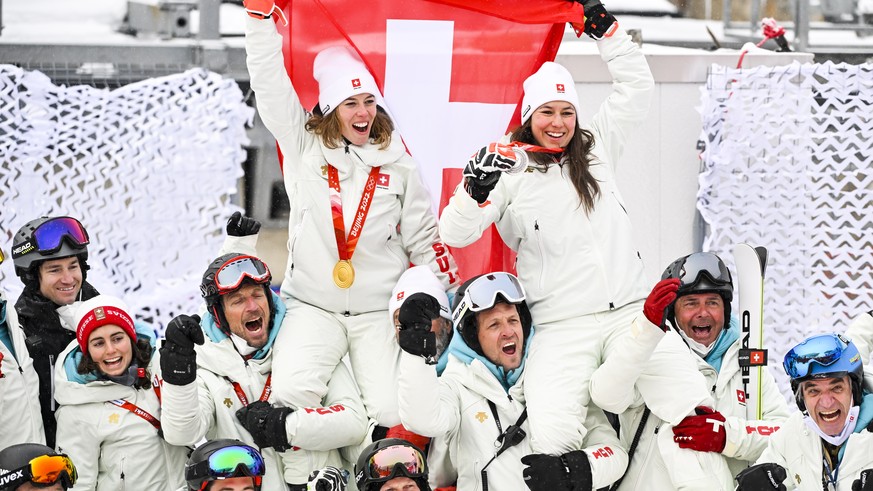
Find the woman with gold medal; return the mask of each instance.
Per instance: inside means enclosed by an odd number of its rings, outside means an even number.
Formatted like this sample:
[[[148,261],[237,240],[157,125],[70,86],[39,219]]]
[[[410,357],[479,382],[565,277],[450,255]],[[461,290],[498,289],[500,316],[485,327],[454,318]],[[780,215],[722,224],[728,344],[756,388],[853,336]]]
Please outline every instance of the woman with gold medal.
[[[384,428],[400,424],[396,395],[396,370],[399,353],[387,312],[391,289],[410,264],[429,266],[448,290],[459,283],[454,262],[439,237],[430,199],[415,162],[408,154],[386,110],[377,84],[357,54],[347,46],[333,46],[319,51],[312,70],[319,89],[318,103],[310,115],[304,110],[286,72],[282,52],[282,39],[275,28],[273,15],[282,16],[271,0],[247,0],[246,39],[247,64],[260,116],[277,141],[283,155],[284,182],[291,206],[289,222],[289,260],[281,292],[288,308],[284,325],[274,345],[277,352],[273,366],[274,400],[291,408],[318,407],[327,390],[327,379],[346,352],[370,418]]]

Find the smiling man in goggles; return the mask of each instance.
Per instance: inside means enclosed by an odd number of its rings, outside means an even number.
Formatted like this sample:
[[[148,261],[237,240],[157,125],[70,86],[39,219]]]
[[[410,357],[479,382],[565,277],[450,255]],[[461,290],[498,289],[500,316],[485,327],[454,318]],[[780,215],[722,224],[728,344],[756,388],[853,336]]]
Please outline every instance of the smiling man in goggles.
[[[69,489],[75,484],[78,477],[76,469],[69,457],[63,454],[59,454],[45,445],[27,443],[12,446],[0,451],[0,491],[33,491],[38,490],[61,491]]]

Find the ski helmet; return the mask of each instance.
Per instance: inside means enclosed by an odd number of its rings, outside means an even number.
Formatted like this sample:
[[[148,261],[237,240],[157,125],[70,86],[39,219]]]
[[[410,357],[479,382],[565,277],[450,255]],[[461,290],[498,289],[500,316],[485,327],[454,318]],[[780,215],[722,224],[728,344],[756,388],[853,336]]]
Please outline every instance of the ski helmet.
[[[270,287],[271,277],[270,271],[265,262],[256,257],[239,253],[228,253],[217,258],[209,265],[202,278],[201,287],[201,294],[206,303],[208,311],[212,314],[216,324],[222,331],[229,332],[229,328],[221,301],[222,296],[236,291],[247,280],[263,286],[267,298],[270,311],[270,320],[267,326],[271,326],[275,311]]]
[[[680,284],[677,294],[677,298],[690,294],[715,293],[722,297],[724,305],[724,318],[725,326],[728,325],[731,313],[731,303],[733,296],[733,287],[731,275],[725,264],[716,254],[709,252],[698,252],[679,258],[668,266],[662,274],[661,280],[673,278],[680,278]],[[675,301],[668,308],[667,317],[675,326]]]
[[[395,438],[386,438],[372,443],[362,451],[355,466],[355,479],[359,491],[378,491],[387,482],[397,477],[406,477],[415,481],[421,491],[430,491],[426,458],[420,449],[406,440]]]
[[[221,439],[209,441],[194,449],[185,466],[185,477],[189,491],[202,491],[212,482],[216,480],[239,477],[251,477],[256,491],[260,491],[263,477],[266,471],[263,457],[258,450],[236,439]]]
[[[43,216],[27,223],[19,229],[13,240],[12,255],[16,273],[26,285],[38,280],[39,276],[37,272],[39,265],[46,260],[59,259],[74,256],[78,257],[84,282],[88,268],[87,264],[89,237],[87,231],[77,219],[68,216],[56,217],[49,217]]]
[[[48,485],[60,482],[65,490],[73,486],[78,478],[76,469],[69,457],[64,454],[58,453],[44,445],[32,443],[24,443],[8,447],[0,452],[0,491],[13,490],[26,483],[35,483],[39,485]]]
[[[477,353],[484,356],[478,337],[477,313],[492,308],[498,303],[515,304],[522,324],[523,338],[523,345],[529,336],[532,323],[530,311],[526,301],[526,294],[517,277],[511,273],[503,272],[495,272],[477,276],[463,283],[455,295],[453,309],[453,323],[467,345]]]
[[[787,352],[783,362],[783,367],[790,380],[792,390],[795,394],[796,403],[799,409],[805,412],[806,408],[801,389],[801,383],[807,380],[829,378],[839,378],[848,375],[852,386],[853,405],[860,405],[862,398],[862,389],[864,377],[863,366],[860,353],[854,343],[840,334],[831,333],[810,336]]]

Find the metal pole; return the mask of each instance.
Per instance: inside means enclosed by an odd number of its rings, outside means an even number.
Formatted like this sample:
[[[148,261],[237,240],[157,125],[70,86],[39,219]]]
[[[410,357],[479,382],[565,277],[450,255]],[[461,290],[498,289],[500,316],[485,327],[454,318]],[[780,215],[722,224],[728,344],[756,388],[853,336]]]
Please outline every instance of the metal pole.
[[[220,38],[220,20],[219,16],[220,0],[200,0],[199,5],[200,14],[199,39],[204,40],[216,40]]]
[[[810,0],[797,0],[796,8],[794,50],[800,52],[806,52],[809,44],[809,22]]]
[[[760,24],[761,14],[761,0],[752,0],[751,10],[750,15],[750,33],[754,34],[757,33]]]
[[[723,21],[724,27],[727,31],[731,23],[731,0],[723,0]]]

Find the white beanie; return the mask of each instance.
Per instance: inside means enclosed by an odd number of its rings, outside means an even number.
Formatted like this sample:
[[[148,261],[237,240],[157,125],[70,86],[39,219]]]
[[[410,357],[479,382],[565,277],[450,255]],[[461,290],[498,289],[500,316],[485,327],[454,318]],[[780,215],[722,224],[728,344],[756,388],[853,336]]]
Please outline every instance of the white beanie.
[[[451,321],[451,313],[448,298],[443,286],[429,267],[423,266],[415,266],[404,272],[399,279],[393,290],[389,303],[388,311],[391,325],[394,325],[394,312],[401,307],[406,298],[415,293],[422,292],[436,298],[440,306],[440,316]]]
[[[344,46],[333,46],[320,51],[314,61],[313,76],[318,83],[319,89],[319,105],[323,115],[327,115],[335,109],[341,102],[350,97],[366,93],[374,95],[378,104],[384,107],[380,91],[373,77],[359,57],[351,48]]]
[[[553,62],[545,62],[535,73],[527,78],[523,84],[524,95],[522,100],[521,119],[522,125],[528,120],[536,109],[547,102],[556,101],[564,101],[573,105],[577,114],[577,125],[579,112],[578,103],[578,96],[572,76],[563,66]]]

